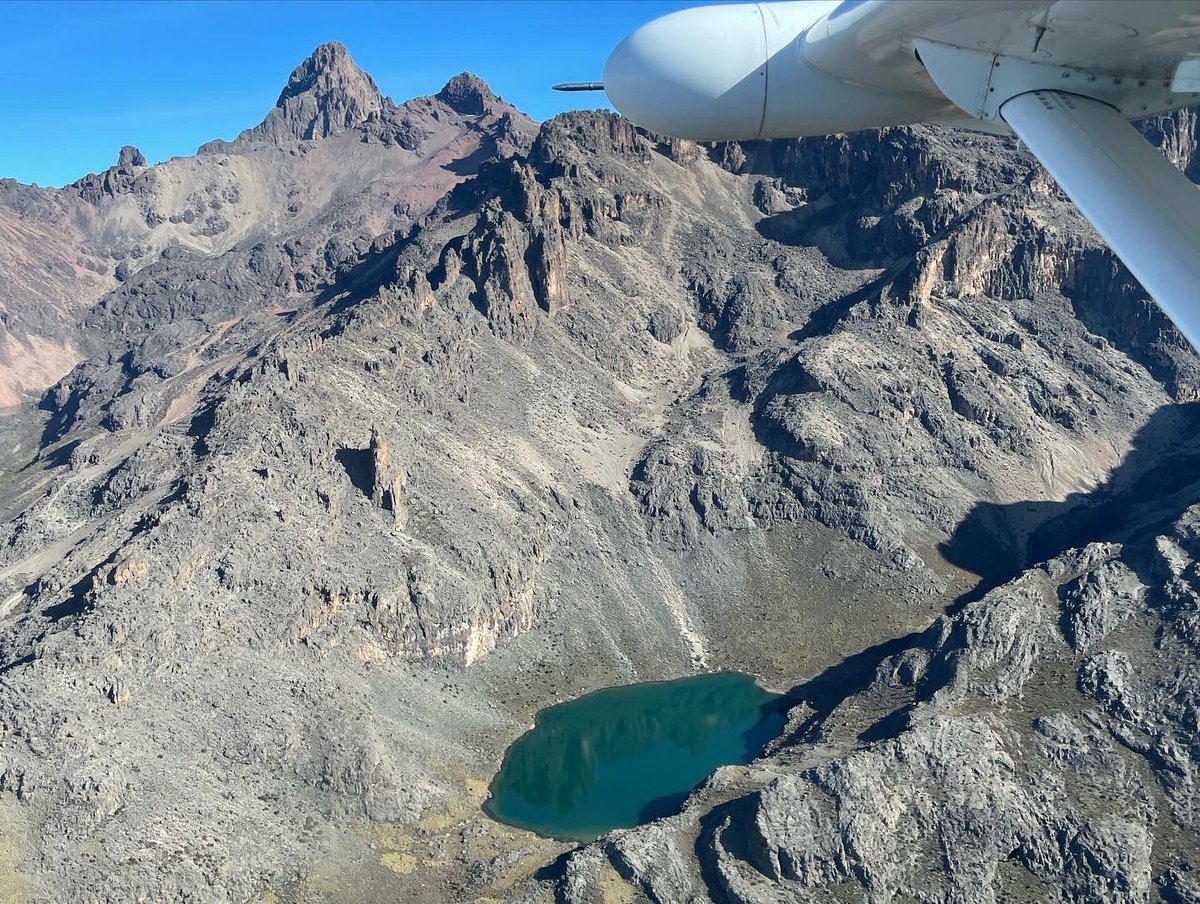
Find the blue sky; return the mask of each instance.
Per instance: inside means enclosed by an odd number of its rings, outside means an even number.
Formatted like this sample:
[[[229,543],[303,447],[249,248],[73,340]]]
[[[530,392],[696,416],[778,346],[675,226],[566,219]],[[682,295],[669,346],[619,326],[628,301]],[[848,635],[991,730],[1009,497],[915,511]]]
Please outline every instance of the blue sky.
[[[540,120],[568,108],[603,104],[603,95],[562,95],[549,90],[554,82],[600,79],[607,53],[623,35],[646,20],[675,9],[698,4],[698,0],[570,0],[566,2],[499,0],[444,2],[265,2],[192,0],[188,2],[0,2],[6,35],[0,98],[0,176],[57,186],[112,165],[122,144],[136,144],[152,162],[192,153],[205,140],[234,137],[241,129],[256,124],[273,105],[291,70],[320,42],[340,39],[385,93],[398,101],[437,91],[452,74],[469,69],[484,78],[496,92]]]

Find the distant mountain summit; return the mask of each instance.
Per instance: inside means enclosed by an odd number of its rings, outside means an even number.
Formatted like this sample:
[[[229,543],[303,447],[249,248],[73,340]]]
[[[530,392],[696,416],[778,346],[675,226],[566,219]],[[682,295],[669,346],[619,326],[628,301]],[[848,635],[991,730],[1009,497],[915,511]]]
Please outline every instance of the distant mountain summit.
[[[275,105],[259,125],[242,131],[233,141],[213,140],[199,147],[199,154],[224,153],[250,146],[329,138],[365,125],[374,136],[388,134],[390,140],[412,150],[435,128],[425,120],[430,112],[427,98],[398,105],[381,93],[373,79],[355,63],[345,45],[335,41],[322,44],[292,72]],[[481,78],[467,71],[454,75],[432,99],[460,116],[471,118],[515,112]],[[517,144],[532,140],[532,132]]]
[[[435,97],[460,114],[468,116],[482,115],[500,101],[484,81],[472,73],[463,72],[451,78]]]
[[[337,41],[321,44],[292,72],[274,107],[259,125],[241,132],[233,144],[270,143],[327,138],[357,126],[369,117],[395,105],[382,95],[373,79],[356,64],[345,46]],[[202,145],[201,152],[213,152],[225,149],[231,143],[219,140]]]
[[[317,47],[312,54],[293,71],[273,110],[259,128],[265,128],[272,138],[286,137],[304,139],[325,138],[353,127],[384,107],[385,101],[373,79],[356,65],[345,46],[337,42],[328,42]]]
[[[131,145],[125,145],[120,150],[117,165],[118,169],[130,170],[135,167],[144,167],[148,165],[147,160],[142,152],[137,148]]]

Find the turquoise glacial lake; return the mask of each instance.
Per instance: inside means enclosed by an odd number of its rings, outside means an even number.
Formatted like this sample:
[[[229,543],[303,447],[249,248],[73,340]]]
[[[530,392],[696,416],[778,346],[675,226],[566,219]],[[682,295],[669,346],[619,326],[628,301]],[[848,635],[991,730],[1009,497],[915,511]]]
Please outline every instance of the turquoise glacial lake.
[[[555,838],[588,841],[614,828],[629,827],[678,812],[689,792],[721,765],[750,763],[782,730],[786,720],[786,698],[759,687],[752,676],[736,673],[717,673],[664,682],[643,683],[606,689],[540,711],[532,729],[512,743],[493,782],[485,809],[494,819]]]

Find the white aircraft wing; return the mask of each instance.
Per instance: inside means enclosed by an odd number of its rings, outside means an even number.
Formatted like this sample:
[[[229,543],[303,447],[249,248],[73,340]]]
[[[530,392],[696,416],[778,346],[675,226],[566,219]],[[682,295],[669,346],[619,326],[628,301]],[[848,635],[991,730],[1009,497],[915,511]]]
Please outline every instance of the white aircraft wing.
[[[795,0],[708,6],[671,13],[636,30],[614,50],[605,68],[604,87],[615,107],[639,125],[678,137],[717,140],[803,136],[921,122],[971,122],[988,131],[1016,131],[1194,346],[1200,347],[1200,192],[1129,125],[1129,120],[1200,103],[1200,0]]]
[[[805,31],[798,48],[812,65],[854,82],[892,90],[937,91],[913,50],[920,39],[1017,61],[1065,67],[1127,80],[1171,81],[1180,63],[1200,55],[1200,4],[1194,0],[846,0]]]

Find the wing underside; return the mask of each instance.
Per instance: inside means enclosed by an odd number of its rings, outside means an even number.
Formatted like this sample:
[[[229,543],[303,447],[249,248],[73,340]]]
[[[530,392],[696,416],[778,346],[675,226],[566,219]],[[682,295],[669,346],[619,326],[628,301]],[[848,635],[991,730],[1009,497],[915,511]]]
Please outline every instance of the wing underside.
[[[802,53],[811,64],[832,74],[884,90],[938,92],[912,54],[916,40],[926,40],[1037,64],[1075,68],[1123,79],[1171,80],[1179,68],[1200,56],[1200,3],[1195,0],[848,0],[804,34]]]

